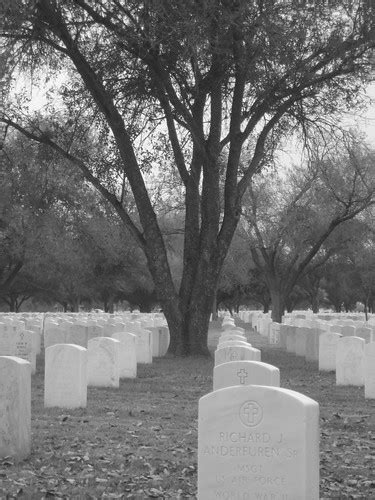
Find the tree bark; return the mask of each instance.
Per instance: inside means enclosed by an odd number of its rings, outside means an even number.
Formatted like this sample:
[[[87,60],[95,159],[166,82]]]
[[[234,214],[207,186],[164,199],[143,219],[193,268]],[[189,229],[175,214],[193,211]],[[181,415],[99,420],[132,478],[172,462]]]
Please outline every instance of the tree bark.
[[[282,290],[278,286],[274,286],[270,288],[271,302],[272,311],[271,316],[273,322],[281,323],[285,310],[285,296]]]
[[[318,293],[317,293],[312,296],[311,295],[311,300],[312,312],[316,314],[319,313],[319,302]]]

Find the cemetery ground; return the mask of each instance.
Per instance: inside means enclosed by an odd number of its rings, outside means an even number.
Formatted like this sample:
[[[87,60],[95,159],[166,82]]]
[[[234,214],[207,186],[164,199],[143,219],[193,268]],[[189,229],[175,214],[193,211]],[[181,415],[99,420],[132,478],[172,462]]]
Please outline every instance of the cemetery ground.
[[[156,358],[151,365],[138,365],[137,379],[122,380],[119,389],[89,388],[87,408],[78,410],[45,409],[43,405],[44,387],[44,358],[40,357],[37,364],[37,373],[32,380],[32,453],[28,459],[18,464],[9,458],[0,460],[0,498],[129,498],[133,499],[156,498],[196,498],[197,470],[197,423],[199,398],[212,390],[213,360],[198,358],[177,359],[172,357]],[[248,329],[250,325],[239,325],[247,328],[246,332],[250,343],[262,350],[262,360],[279,368],[281,373],[281,387],[296,390],[320,403],[320,452],[320,499],[331,498],[375,499],[375,400],[364,400],[364,388],[336,386],[334,373],[318,373],[317,363],[309,363],[296,356],[267,345],[261,337]]]

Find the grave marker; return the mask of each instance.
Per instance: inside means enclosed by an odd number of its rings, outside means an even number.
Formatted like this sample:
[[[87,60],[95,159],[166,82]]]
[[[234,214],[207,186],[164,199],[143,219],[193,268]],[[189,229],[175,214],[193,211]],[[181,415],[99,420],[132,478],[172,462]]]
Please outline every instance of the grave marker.
[[[73,344],[56,344],[47,348],[45,352],[45,380],[44,407],[56,407],[72,409],[75,408],[85,408],[87,405],[87,350],[81,346]]]
[[[198,500],[234,499],[249,500],[255,499],[294,500],[319,500],[319,406],[315,401],[294,391],[273,387],[247,385],[230,387],[215,391],[201,398],[199,402],[198,447]]]
[[[358,337],[344,336],[338,340],[336,355],[336,385],[345,385],[364,386],[364,352],[365,340]]]
[[[375,342],[365,344],[365,399],[375,399]]]
[[[30,454],[31,448],[31,368],[30,363],[25,360],[12,356],[0,356],[0,458],[11,457],[17,460],[23,460]]]
[[[280,374],[279,369],[269,364],[258,361],[233,361],[220,364],[214,367],[213,378],[213,390],[214,390],[237,385],[262,385],[280,387]]]
[[[90,340],[88,343],[88,359],[87,380],[88,386],[107,387],[119,387],[119,363],[118,359],[119,341],[108,337],[99,337]]]
[[[342,337],[341,334],[333,332],[325,332],[320,335],[319,340],[319,362],[318,367],[319,371],[335,371],[336,367],[336,354],[338,341]]]

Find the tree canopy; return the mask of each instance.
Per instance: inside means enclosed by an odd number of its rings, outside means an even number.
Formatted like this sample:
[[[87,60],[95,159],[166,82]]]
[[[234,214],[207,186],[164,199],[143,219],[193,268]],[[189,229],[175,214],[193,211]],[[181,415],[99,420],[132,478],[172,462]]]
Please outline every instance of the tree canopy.
[[[360,89],[365,83],[371,70],[371,56],[375,43],[374,15],[371,3],[364,1],[307,2],[303,7],[294,0],[178,0],[171,2],[156,0],[118,2],[114,0],[41,0],[31,5],[24,1],[8,5],[2,36],[7,52],[7,68],[41,68],[66,75],[65,81],[53,90],[51,112],[59,101],[59,112],[49,118],[48,124],[12,105],[2,115],[2,121],[54,149],[72,162],[112,205],[144,253],[171,332],[171,351],[182,354],[207,354],[206,338],[209,318],[222,266],[240,217],[243,197],[251,178],[259,171],[282,137],[299,127],[307,136],[309,129],[357,102]],[[172,275],[165,242],[152,196],[155,190],[148,182],[150,170],[158,169],[162,180],[167,165],[184,197],[184,236],[182,277],[177,288]],[[95,143],[93,148],[87,148],[87,141]]]

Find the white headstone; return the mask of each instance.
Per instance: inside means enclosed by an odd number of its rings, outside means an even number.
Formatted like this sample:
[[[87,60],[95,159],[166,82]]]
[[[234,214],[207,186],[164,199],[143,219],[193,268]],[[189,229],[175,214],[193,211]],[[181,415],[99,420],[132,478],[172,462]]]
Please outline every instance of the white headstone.
[[[14,355],[15,347],[15,339],[12,331],[8,329],[5,323],[0,323],[0,356],[10,356]]]
[[[355,336],[356,329],[355,326],[349,325],[345,325],[343,326],[342,327],[342,332],[341,332],[343,336],[348,336],[352,337]]]
[[[375,399],[375,342],[365,344],[365,399]]]
[[[99,337],[90,340],[88,343],[88,359],[87,380],[88,386],[111,387],[119,387],[119,341],[108,337]]]
[[[286,348],[287,352],[291,353],[295,353],[296,345],[296,329],[297,327],[290,325],[291,326],[288,325],[287,333],[286,338]]]
[[[44,407],[56,407],[72,409],[75,408],[84,408],[87,404],[87,350],[81,346],[72,344],[56,344],[45,349],[45,380]]]
[[[141,329],[136,332],[136,349],[137,363],[148,364],[152,363],[152,355],[153,349],[152,340],[152,334],[149,330]]]
[[[12,356],[0,356],[0,458],[11,457],[17,460],[23,460],[30,454],[31,448],[31,367],[30,363],[23,359]]]
[[[26,330],[18,330],[15,334],[14,338],[15,344],[15,349],[13,355],[19,358],[24,359],[31,363],[31,371],[34,375],[36,371],[36,352],[32,350],[33,344],[33,332]]]
[[[306,344],[305,357],[306,361],[319,361],[319,337],[322,331],[315,327],[314,328],[310,328],[306,336]]]
[[[367,327],[357,327],[355,330],[355,336],[363,338],[366,342],[367,343],[371,342],[372,334],[372,329]]]
[[[344,336],[338,340],[336,355],[336,385],[345,385],[364,386],[364,352],[365,340],[358,337]]]
[[[296,327],[296,331],[295,350],[295,355],[305,357],[306,353],[306,348],[307,336],[310,331],[310,329],[306,327]]]
[[[62,328],[56,323],[50,323],[45,327],[44,334],[44,345],[45,349],[53,345],[58,344],[65,343],[66,337],[66,331]]]
[[[136,335],[122,331],[112,334],[112,337],[120,342],[119,351],[119,374],[120,378],[135,378],[137,374],[136,344]]]
[[[335,371],[336,367],[336,357],[337,345],[339,340],[342,336],[338,333],[330,332],[325,332],[320,335],[319,340],[319,363],[318,367],[319,371]]]
[[[269,335],[268,340],[271,345],[280,346],[280,331],[281,323],[271,322],[269,328]]]
[[[231,361],[214,366],[213,379],[213,390],[214,390],[237,385],[251,385],[280,386],[280,373],[279,369],[269,364],[258,361]]]
[[[88,341],[88,329],[87,325],[81,324],[74,324],[69,329],[66,334],[65,342],[71,344],[79,345],[87,349]]]
[[[319,500],[319,404],[299,393],[282,388],[249,385],[229,387],[215,391],[201,398],[199,402],[198,437],[198,500],[235,499]]]

